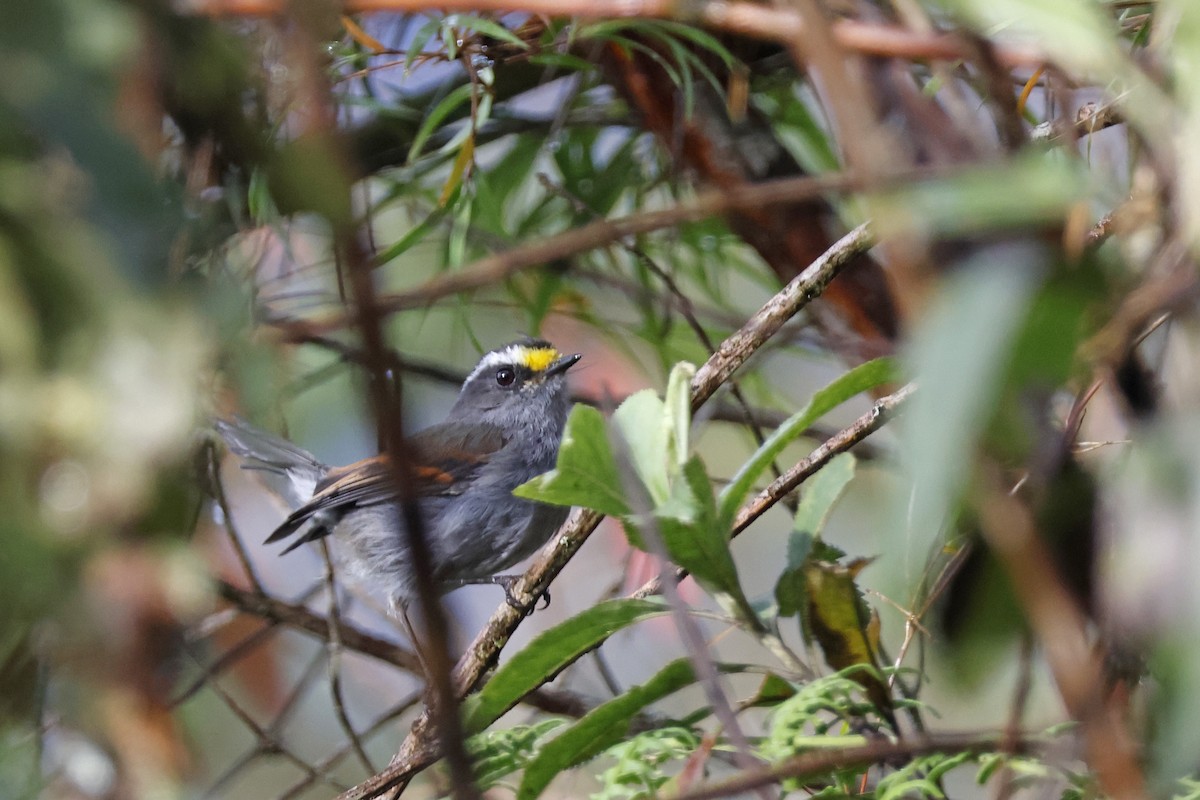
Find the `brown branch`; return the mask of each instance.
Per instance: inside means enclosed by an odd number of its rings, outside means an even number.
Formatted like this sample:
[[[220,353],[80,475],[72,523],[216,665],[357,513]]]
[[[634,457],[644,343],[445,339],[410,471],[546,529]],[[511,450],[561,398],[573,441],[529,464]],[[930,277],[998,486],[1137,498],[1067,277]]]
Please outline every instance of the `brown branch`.
[[[328,619],[302,606],[290,604],[269,596],[238,588],[224,581],[218,581],[216,587],[219,595],[241,611],[277,624],[283,624],[309,633],[326,642],[330,641],[331,633]],[[341,645],[346,648],[381,660],[417,675],[423,674],[420,660],[414,653],[393,643],[367,633],[343,621],[339,629]]]
[[[865,224],[851,232],[765,304],[744,326],[723,342],[714,355],[701,367],[692,383],[692,408],[696,409],[710,398],[719,385],[737,370],[790,318],[811,302],[856,252],[869,246],[872,240]],[[511,590],[518,602],[532,602],[541,595],[602,519],[602,515],[590,510],[576,509]],[[338,800],[362,800],[377,796],[403,783],[438,758],[431,716],[427,710],[417,720],[388,768],[339,796]],[[507,603],[500,606],[476,637],[454,670],[453,682],[459,698],[471,691],[496,660],[523,616]]]
[[[1120,800],[1146,797],[1146,788],[1140,766],[1138,747],[1124,723],[1119,709],[1105,699],[1102,659],[1088,638],[1089,622],[1077,600],[1066,587],[1038,530],[1034,515],[1026,505],[1002,486],[1001,470],[993,466],[986,471],[990,480],[978,503],[980,528],[988,547],[1001,563],[1013,586],[1014,593],[1043,652],[1057,689],[1070,715],[1081,723],[1084,743],[1084,757],[1107,796]]]
[[[831,246],[824,254],[773,297],[739,330],[725,340],[714,355],[698,370],[691,383],[693,412],[712,396],[715,391],[789,319],[821,293],[829,283],[854,256],[868,249],[875,243],[868,224],[864,223],[847,234]]]
[[[342,13],[353,14],[380,12],[525,12],[553,17],[602,18],[660,18],[696,22],[705,26],[762,40],[790,43],[803,33],[804,23],[802,16],[792,11],[750,2],[704,2],[683,12],[681,6],[672,0],[437,0],[342,0]],[[970,45],[960,37],[949,33],[915,31],[897,26],[865,23],[853,20],[839,20],[831,26],[832,39],[842,48],[867,55],[918,61],[935,60],[957,61],[971,56]],[[193,12],[213,16],[273,16],[286,12],[287,0],[194,0],[188,5]],[[1006,43],[997,47],[996,60],[1008,67],[1036,67],[1046,61],[1046,56],[1032,47]]]
[[[806,753],[763,768],[748,770],[673,796],[673,800],[705,800],[730,797],[787,779],[814,777],[836,770],[860,766],[865,767],[895,759],[938,753],[970,753],[981,754],[997,750],[1001,747],[1001,739],[991,735],[939,735],[906,739],[898,741],[879,741],[860,746]],[[1015,753],[1028,753],[1038,748],[1043,743],[1028,737],[1015,741]]]
[[[656,211],[642,211],[612,220],[600,220],[478,260],[459,270],[442,274],[411,290],[377,297],[377,306],[380,314],[424,307],[442,298],[495,285],[524,270],[604,246],[625,238],[711,217],[736,209],[790,202],[833,192],[849,191],[860,187],[861,181],[850,172],[826,175],[794,177],[748,185],[736,189],[703,191],[691,202]],[[312,337],[343,328],[354,321],[347,312],[324,319],[274,323],[291,336]],[[929,177],[929,171],[923,171],[920,176]]]
[[[1030,134],[1031,141],[1055,143],[1066,141],[1072,141],[1110,127],[1124,123],[1124,117],[1114,104],[1101,105],[1090,101],[1079,108],[1074,123],[1061,119],[1057,119],[1041,123]]]

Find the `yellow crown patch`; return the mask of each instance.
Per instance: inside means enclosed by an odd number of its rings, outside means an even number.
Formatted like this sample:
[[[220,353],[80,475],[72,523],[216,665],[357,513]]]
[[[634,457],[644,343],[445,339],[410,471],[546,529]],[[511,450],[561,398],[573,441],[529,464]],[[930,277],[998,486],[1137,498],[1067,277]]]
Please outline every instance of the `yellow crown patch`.
[[[560,354],[556,349],[549,347],[520,347],[517,352],[517,360],[533,372],[537,373],[543,371],[560,358]]]

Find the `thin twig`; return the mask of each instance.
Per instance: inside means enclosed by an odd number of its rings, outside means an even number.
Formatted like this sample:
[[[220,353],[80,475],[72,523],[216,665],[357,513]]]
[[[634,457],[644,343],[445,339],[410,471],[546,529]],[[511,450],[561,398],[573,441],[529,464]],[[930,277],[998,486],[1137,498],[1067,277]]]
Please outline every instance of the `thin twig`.
[[[691,383],[693,413],[709,399],[716,390],[801,308],[817,297],[841,270],[855,256],[871,247],[875,241],[868,222],[864,223],[841,238],[770,300],[739,330],[723,341],[716,353],[698,370]]]
[[[672,800],[705,800],[730,797],[790,778],[794,779],[821,775],[830,771],[874,764],[900,758],[908,758],[933,753],[985,753],[997,749],[1000,745],[999,739],[993,735],[939,735],[894,741],[881,741],[855,747],[806,753],[764,768],[751,770],[675,795]],[[1017,753],[1029,753],[1043,743],[1027,736],[1016,741]]]
[[[341,685],[341,619],[332,557],[326,539],[320,540],[322,557],[324,562],[324,578],[328,595],[328,605],[329,637],[327,641],[327,666],[331,698],[336,716],[360,762],[370,775],[377,771],[368,755],[358,734],[351,722],[345,706]]]
[[[612,220],[600,220],[480,259],[456,271],[443,273],[410,290],[377,298],[378,312],[382,314],[425,307],[439,299],[499,284],[521,271],[604,246],[625,238],[704,219],[731,211],[805,199],[836,191],[847,191],[860,187],[861,181],[852,172],[827,175],[792,177],[732,188],[702,192],[692,202],[657,211],[642,211]],[[291,335],[319,335],[348,326],[353,320],[348,311],[324,319],[276,321],[276,325]],[[927,178],[931,173],[926,169],[920,175]]]
[[[281,623],[310,633],[327,642],[331,636],[329,620],[300,605],[295,605],[267,596],[260,596],[219,580],[216,585],[219,596],[247,613],[277,623]],[[343,647],[371,656],[417,675],[423,675],[421,663],[414,653],[396,644],[374,636],[344,622],[339,630]]]
[[[210,440],[206,445],[206,458],[210,475],[210,484],[216,501],[222,515],[222,522],[235,553],[248,580],[255,592],[263,594],[263,587],[243,542],[236,528],[220,474],[220,464],[215,443]]]

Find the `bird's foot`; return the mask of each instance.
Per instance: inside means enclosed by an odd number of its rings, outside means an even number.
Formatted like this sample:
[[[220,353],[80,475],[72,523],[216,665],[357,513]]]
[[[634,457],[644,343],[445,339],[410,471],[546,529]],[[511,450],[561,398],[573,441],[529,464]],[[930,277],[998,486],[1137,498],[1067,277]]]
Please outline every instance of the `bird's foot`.
[[[544,601],[543,610],[549,606],[551,597],[548,589],[544,590],[527,603],[519,602],[513,592],[513,587],[522,576],[518,575],[502,575],[493,577],[488,581],[503,587],[507,604],[526,617],[533,613],[539,601]]]
[[[523,616],[528,616],[533,613],[539,601],[544,601],[541,610],[549,607],[551,596],[548,589],[544,590],[528,603],[521,603],[516,597],[513,588],[522,575],[500,575],[479,578],[456,579],[445,583],[446,588],[460,588],[467,585],[487,584],[500,586],[504,589],[506,602],[509,606],[522,613]]]

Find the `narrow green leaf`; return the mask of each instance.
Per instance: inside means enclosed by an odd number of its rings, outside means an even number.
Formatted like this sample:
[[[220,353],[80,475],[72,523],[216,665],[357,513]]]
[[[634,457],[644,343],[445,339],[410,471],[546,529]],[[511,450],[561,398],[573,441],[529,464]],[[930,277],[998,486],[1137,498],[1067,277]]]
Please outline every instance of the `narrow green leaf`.
[[[449,23],[462,31],[473,31],[500,41],[506,42],[524,50],[529,49],[529,44],[497,22],[480,17],[467,14],[454,14],[448,19]]]
[[[404,73],[407,74],[411,69],[416,57],[426,52],[429,43],[441,27],[442,21],[441,16],[432,16],[415,32],[408,46],[404,66]]]
[[[542,747],[536,756],[527,764],[517,795],[518,800],[535,799],[560,772],[592,758],[618,742],[628,733],[631,719],[645,707],[695,682],[696,678],[689,659],[682,658],[670,663],[643,685],[633,687],[621,695],[597,707]]]
[[[376,267],[384,265],[406,252],[425,238],[447,215],[447,207],[439,206],[394,243],[378,254],[373,262]]]
[[[441,123],[462,105],[470,101],[475,86],[468,84],[464,84],[450,91],[424,118],[414,138],[407,157],[409,163],[414,162],[420,155],[427,141]]]
[[[528,59],[531,64],[579,72],[592,72],[596,66],[591,62],[577,56],[563,53],[544,52],[530,55]]]
[[[568,418],[555,469],[524,484],[513,491],[516,496],[556,505],[581,506],[614,516],[627,515],[630,511],[621,488],[621,479],[611,449],[602,415],[595,408],[577,404]]]
[[[618,631],[636,622],[670,612],[662,601],[619,599],[601,603],[564,622],[546,630],[499,668],[479,693],[467,699],[462,706],[464,725],[469,734],[478,733],[497,719],[525,696],[574,660]]]
[[[823,415],[857,394],[896,379],[897,373],[893,360],[881,357],[854,368],[814,394],[808,405],[784,422],[739,470],[720,496],[718,503],[722,520],[731,521],[755,482],[784,448],[794,440]]]
[[[815,475],[807,481],[795,517],[793,529],[798,532],[805,532],[815,536],[820,534],[834,506],[855,474],[856,460],[852,454],[844,453],[837,456]]]

